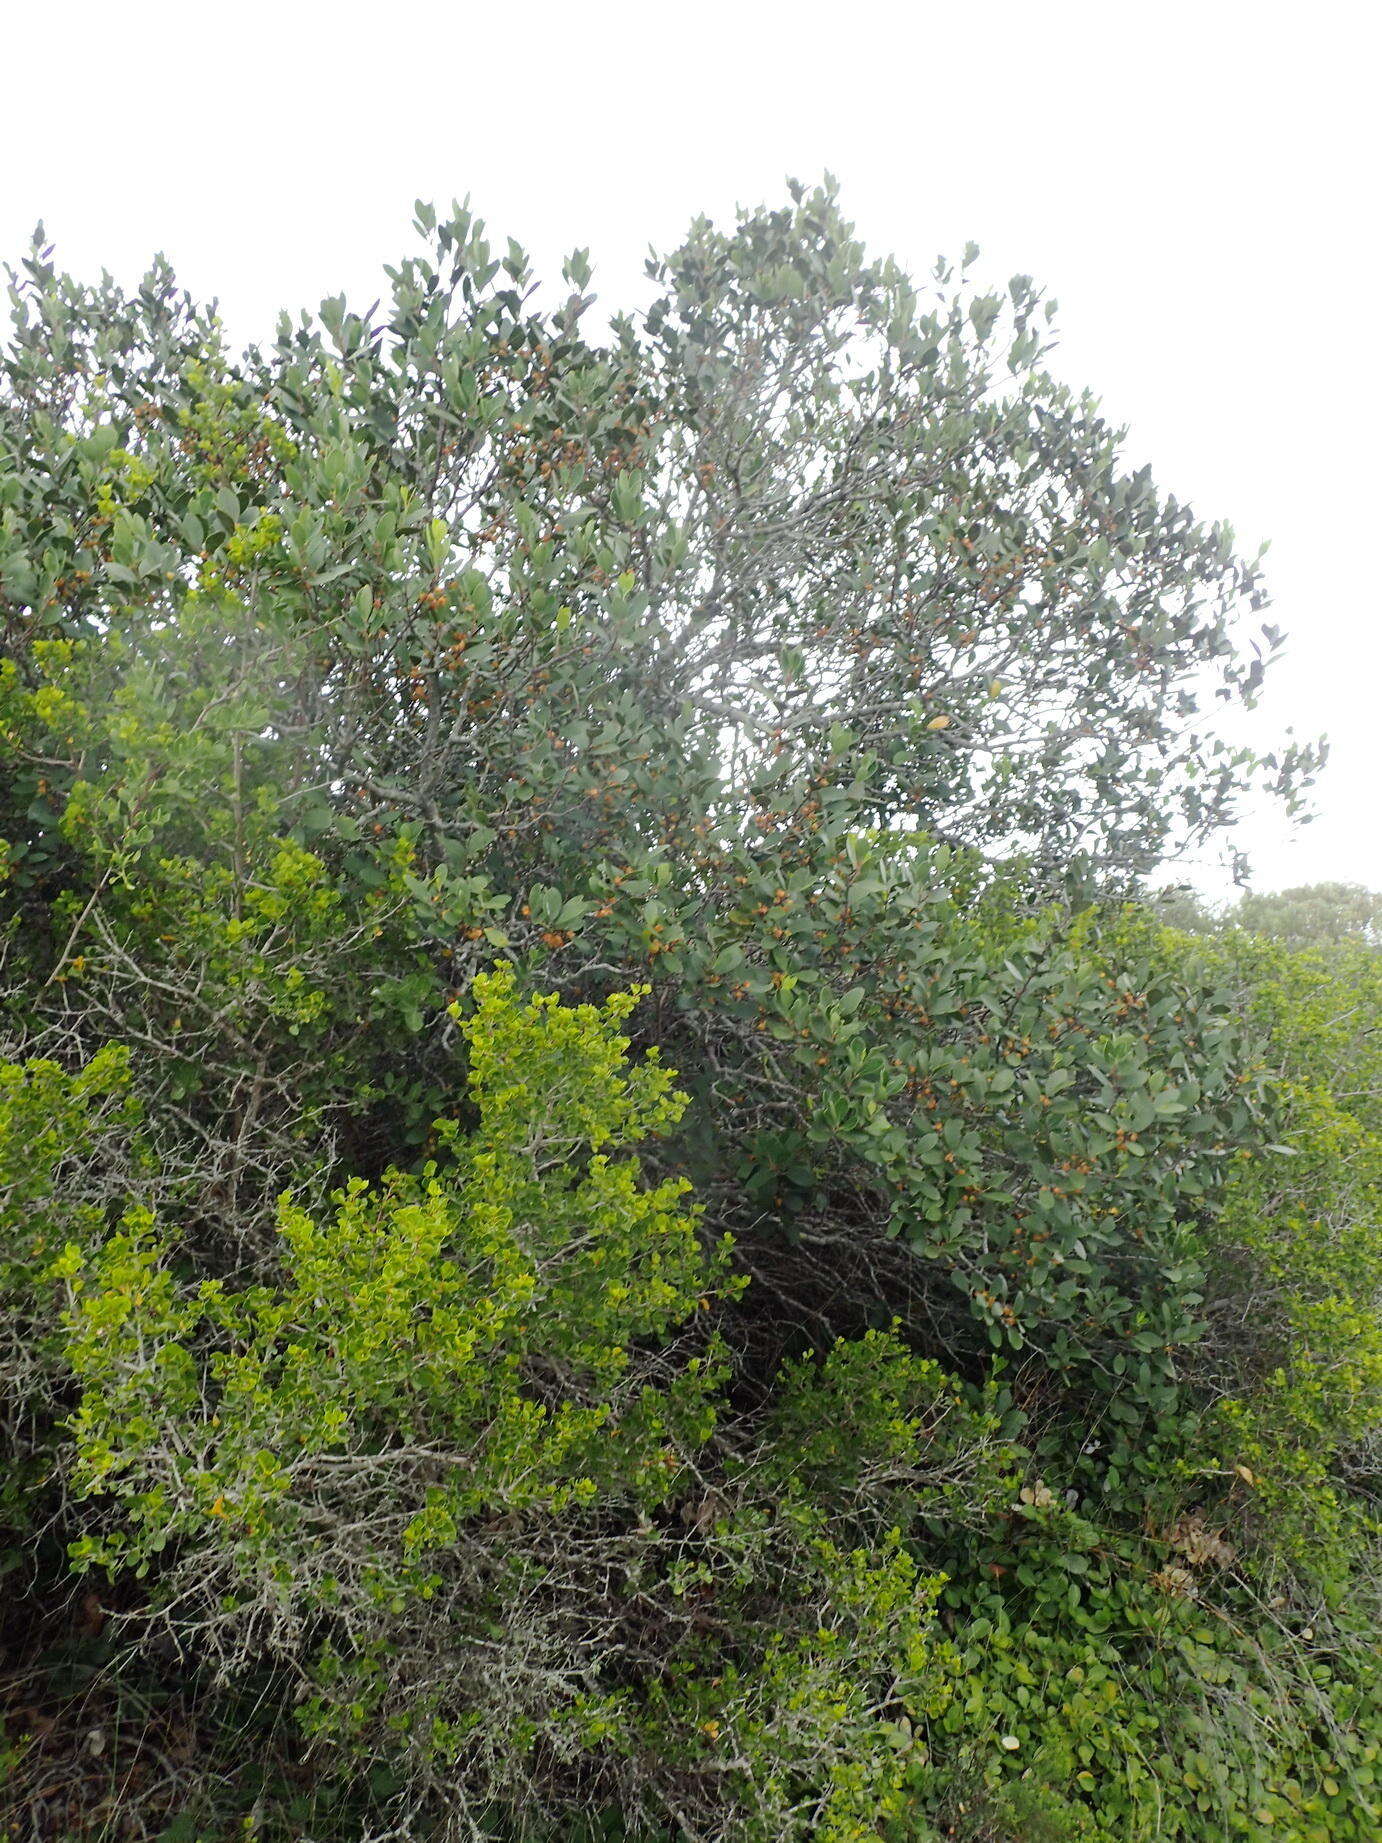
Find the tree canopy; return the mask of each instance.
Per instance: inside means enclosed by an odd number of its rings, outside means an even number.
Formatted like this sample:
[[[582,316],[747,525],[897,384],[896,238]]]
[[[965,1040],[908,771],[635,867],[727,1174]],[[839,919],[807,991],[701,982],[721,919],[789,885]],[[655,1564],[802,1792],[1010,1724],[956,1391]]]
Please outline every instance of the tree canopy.
[[[1156,910],[1170,924],[1193,933],[1213,933],[1230,926],[1282,941],[1296,948],[1326,948],[1347,944],[1382,945],[1382,897],[1357,884],[1325,882],[1272,892],[1245,891],[1230,905],[1214,906],[1186,886],[1164,888],[1154,898]]]
[[[1231,916],[1234,922],[1245,929],[1277,938],[1299,948],[1356,941],[1382,946],[1382,896],[1354,883],[1327,882],[1268,893],[1247,893],[1241,898]]]

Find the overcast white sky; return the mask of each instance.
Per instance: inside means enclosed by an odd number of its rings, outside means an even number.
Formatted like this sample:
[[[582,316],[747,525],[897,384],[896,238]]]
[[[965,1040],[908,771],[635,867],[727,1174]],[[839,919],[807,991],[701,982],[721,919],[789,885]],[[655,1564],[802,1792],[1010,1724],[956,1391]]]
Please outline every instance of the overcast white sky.
[[[1291,647],[1244,733],[1264,747],[1289,726],[1334,744],[1313,824],[1297,832],[1265,814],[1244,828],[1259,889],[1332,877],[1382,887],[1382,571],[1378,441],[1382,370],[1377,334],[1380,11],[1374,3],[1144,0],[784,5],[759,0],[551,4],[242,4],[26,5],[0,0],[0,256],[14,261],[40,215],[69,268],[131,276],[161,248],[196,294],[216,296],[237,339],[270,331],[278,307],[308,305],[343,287],[365,305],[378,293],[379,265],[406,250],[413,200],[468,194],[496,233],[516,236],[549,273],[570,247],[590,246],[602,301],[635,300],[647,244],[671,245],[693,215],[782,197],[784,177],[835,173],[866,241],[918,269],[977,240],[986,280],[1030,271],[1061,301],[1061,374],[1095,390],[1161,485],[1233,525],[1247,548],[1271,539],[1270,582]]]

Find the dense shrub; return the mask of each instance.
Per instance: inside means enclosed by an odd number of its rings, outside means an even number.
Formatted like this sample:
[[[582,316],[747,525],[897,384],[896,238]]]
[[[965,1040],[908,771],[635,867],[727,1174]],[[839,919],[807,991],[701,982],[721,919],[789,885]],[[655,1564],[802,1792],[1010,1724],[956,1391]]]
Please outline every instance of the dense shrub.
[[[1175,935],[1128,899],[1168,844],[1217,832],[1256,768],[1292,800],[1314,757],[1252,762],[1216,747],[1194,712],[1206,671],[1250,697],[1237,626],[1261,591],[1228,539],[1120,468],[1116,433],[1042,372],[1045,314],[1029,280],[993,297],[942,271],[932,300],[860,252],[829,195],[802,195],[654,264],[658,301],[599,344],[580,332],[588,271],[573,257],[565,307],[537,310],[520,252],[496,261],[468,214],[433,220],[379,322],[334,304],[238,359],[161,268],[132,297],[72,282],[36,250],[18,281],[0,414],[0,858],[5,978],[0,996],[0,1416],[15,1459],[4,1489],[11,1829],[331,1838],[1048,1839],[1369,1839],[1377,1833],[1378,955],[1364,945],[1302,956],[1240,932]]]
[[[1359,943],[1302,951],[1235,930],[1216,945],[1215,954],[1262,1034],[1274,1101],[1273,1140],[1239,1164],[1214,1225],[1206,1311],[1217,1363],[1217,1417],[1225,1439],[1255,1476],[1245,1512],[1268,1551],[1284,1553],[1323,1579],[1337,1563],[1341,1593],[1351,1559],[1376,1513],[1382,1426],[1382,1107],[1382,953]]]

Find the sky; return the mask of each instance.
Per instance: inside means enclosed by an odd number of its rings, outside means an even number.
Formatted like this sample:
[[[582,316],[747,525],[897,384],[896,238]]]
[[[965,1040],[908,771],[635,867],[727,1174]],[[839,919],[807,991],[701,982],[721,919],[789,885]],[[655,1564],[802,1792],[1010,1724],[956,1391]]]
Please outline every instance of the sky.
[[[270,333],[278,308],[308,306],[342,289],[363,306],[380,294],[380,266],[408,250],[413,200],[468,196],[498,237],[515,236],[549,275],[572,247],[590,247],[602,306],[637,304],[647,246],[672,247],[693,217],[784,198],[784,179],[834,173],[865,242],[918,271],[976,241],[983,280],[1030,272],[1060,301],[1058,374],[1098,394],[1110,419],[1128,428],[1127,457],[1207,518],[1228,520],[1248,552],[1269,540],[1268,581],[1289,648],[1234,736],[1264,751],[1287,732],[1331,738],[1311,825],[1292,829],[1274,807],[1253,808],[1240,832],[1260,890],[1332,878],[1382,888],[1382,570],[1378,570],[1382,348],[1377,336],[1379,138],[1375,83],[1382,46],[1382,8],[1321,0],[1306,8],[1263,0],[1044,0],[1044,4],[773,0],[495,5],[258,3],[23,6],[0,0],[0,258],[15,261],[41,217],[65,267],[132,278],[161,249],[195,295],[216,297],[237,341]],[[1214,897],[1228,886],[1208,864],[1180,870]]]

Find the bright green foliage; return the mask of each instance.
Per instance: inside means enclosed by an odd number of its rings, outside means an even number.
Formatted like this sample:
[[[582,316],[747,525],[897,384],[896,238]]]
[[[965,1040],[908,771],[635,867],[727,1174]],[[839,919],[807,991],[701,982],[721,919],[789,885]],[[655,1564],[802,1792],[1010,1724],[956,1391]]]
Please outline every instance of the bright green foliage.
[[[1339,1667],[1329,1656],[1339,1634],[1315,1633],[1296,1610],[1289,1623],[1216,1579],[1202,1552],[1187,1542],[1154,1574],[1147,1545],[1106,1535],[1063,1507],[1034,1504],[1030,1488],[995,1578],[958,1583],[946,1592],[958,1615],[959,1692],[941,1722],[940,1757],[951,1758],[998,1834],[1048,1843],[1285,1836],[1295,1843],[1363,1843],[1376,1833],[1382,1772],[1382,1696],[1365,1657]]]
[[[1244,992],[1274,1072],[1274,1140],[1237,1169],[1215,1228],[1209,1305],[1225,1397],[1216,1408],[1225,1455],[1244,1484],[1243,1519],[1265,1550],[1343,1585],[1357,1544],[1377,1540],[1377,1458],[1382,1445],[1382,956],[1362,943],[1296,953],[1261,937],[1232,932],[1216,945],[1216,956]]]
[[[557,1510],[608,1492],[644,1491],[650,1504],[666,1496],[668,1461],[709,1434],[704,1397],[715,1367],[696,1357],[663,1392],[637,1385],[630,1344],[665,1337],[720,1288],[722,1263],[701,1253],[693,1216],[678,1209],[685,1182],[640,1189],[635,1165],[601,1149],[632,1144],[675,1120],[682,1102],[654,1061],[625,1075],[619,1063],[627,1043],[608,1034],[635,998],[565,1012],[546,1000],[514,1013],[510,972],[477,981],[470,1082],[480,1124],[465,1137],[443,1122],[453,1159],[415,1179],[395,1173],[378,1189],[353,1181],[327,1222],[282,1202],[283,1278],[274,1286],[232,1290],[211,1279],[182,1296],[147,1224],[131,1225],[86,1262],[72,1245],[56,1265],[73,1290],[67,1359],[84,1392],[76,1422],[79,1488],[124,1500],[138,1531],[87,1557],[142,1564],[174,1538],[224,1529],[246,1540],[232,1570],[295,1582],[333,1565],[329,1532],[342,1506],[330,1477],[359,1505],[371,1486],[360,1460],[388,1433],[390,1490],[408,1452],[438,1448],[438,1482],[373,1526],[381,1557],[396,1519],[403,1581],[415,1590],[414,1563],[471,1516]],[[544,1403],[536,1379],[544,1367],[553,1372],[553,1401]],[[385,1581],[383,1560],[369,1570],[371,1596]]]
[[[835,1352],[819,1378],[803,1363],[783,1383],[783,1415],[811,1418],[867,1373],[873,1386],[851,1400],[850,1479],[779,1475],[788,1446],[765,1464],[745,1456],[673,1539],[656,1521],[695,1482],[721,1409],[724,1356],[684,1328],[726,1291],[726,1251],[705,1252],[679,1180],[644,1188],[626,1148],[674,1123],[685,1103],[654,1059],[626,1067],[627,1040],[612,1033],[639,995],[569,1010],[545,999],[519,1005],[508,970],[476,980],[477,1011],[465,1024],[476,1127],[440,1123],[447,1159],[373,1189],[353,1183],[325,1222],[283,1203],[281,1280],[232,1292],[216,1280],[180,1287],[149,1221],[132,1219],[90,1256],[72,1243],[51,1268],[68,1293],[67,1360],[80,1389],[73,1489],[119,1508],[107,1535],[74,1545],[78,1567],[161,1568],[156,1604],[175,1635],[191,1630],[230,1672],[265,1648],[305,1662],[316,1686],[302,1713],[309,1734],[403,1758],[422,1787],[445,1773],[466,1809],[503,1811],[543,1833],[549,1750],[617,1778],[625,1755],[651,1747],[666,1761],[636,1796],[708,1800],[705,1821],[758,1843],[805,1834],[862,1843],[881,1813],[900,1813],[904,1774],[881,1705],[922,1709],[946,1697],[929,1611],[941,1581],[923,1577],[880,1512],[933,1469],[943,1474],[934,1513],[961,1493],[973,1423],[953,1385],[886,1339]],[[628,1606],[716,1604],[703,1629],[677,1609],[659,1669],[641,1684],[606,1649],[624,1614],[589,1577],[614,1570]]]
[[[257,625],[193,595],[175,630],[130,631],[97,641],[37,643],[25,673],[0,663],[0,758],[53,763],[43,813],[53,828],[38,856],[20,840],[10,851],[12,1030],[34,1031],[36,1006],[48,1034],[68,1055],[98,1048],[110,1030],[133,1049],[133,1077],[169,1182],[178,1185],[184,1235],[197,1235],[215,1268],[254,1256],[283,1183],[309,1178],[325,1135],[367,1131],[373,1108],[389,1105],[402,1141],[421,1142],[433,1098],[399,1066],[398,1049],[412,1041],[439,989],[433,969],[397,928],[416,854],[405,829],[343,874],[282,827],[286,757],[263,733],[267,709],[263,676],[301,665],[300,649],[273,640]]]
[[[176,1534],[243,1531],[246,1569],[294,1580],[326,1558],[336,1505],[319,1469],[375,1450],[387,1429],[390,1474],[410,1450],[440,1447],[438,1477],[395,1531],[410,1587],[414,1559],[453,1539],[459,1518],[558,1509],[609,1490],[665,1495],[668,1458],[702,1440],[707,1364],[695,1357],[665,1398],[632,1383],[631,1341],[665,1337],[717,1289],[719,1264],[701,1253],[692,1216],[678,1209],[684,1182],[640,1189],[635,1165],[600,1148],[633,1143],[675,1119],[682,1103],[655,1062],[623,1075],[618,1062],[627,1044],[606,1034],[635,1000],[565,1012],[542,1000],[512,1016],[512,974],[478,980],[470,1081],[480,1123],[467,1137],[441,1122],[453,1159],[415,1179],[394,1172],[379,1189],[353,1181],[325,1223],[283,1201],[279,1212],[283,1273],[278,1284],[233,1291],[212,1279],[183,1297],[146,1223],[113,1237],[87,1262],[71,1246],[55,1267],[73,1290],[67,1358],[85,1393],[76,1426],[80,1489],[118,1493],[145,1532],[121,1538],[103,1558],[143,1562]],[[358,1502],[369,1485],[346,1463],[341,1487]],[[529,1393],[542,1366],[553,1370],[554,1400]],[[211,1340],[204,1364],[196,1356],[204,1330]]]
[[[0,1481],[0,1529],[22,1528],[31,1518],[31,1491],[51,1466],[61,1339],[58,1316],[42,1278],[65,1244],[91,1248],[102,1241],[110,1208],[149,1176],[137,1141],[138,1111],[128,1093],[128,1056],[121,1047],[110,1044],[72,1076],[51,1060],[0,1064],[0,1428],[7,1460]]]

